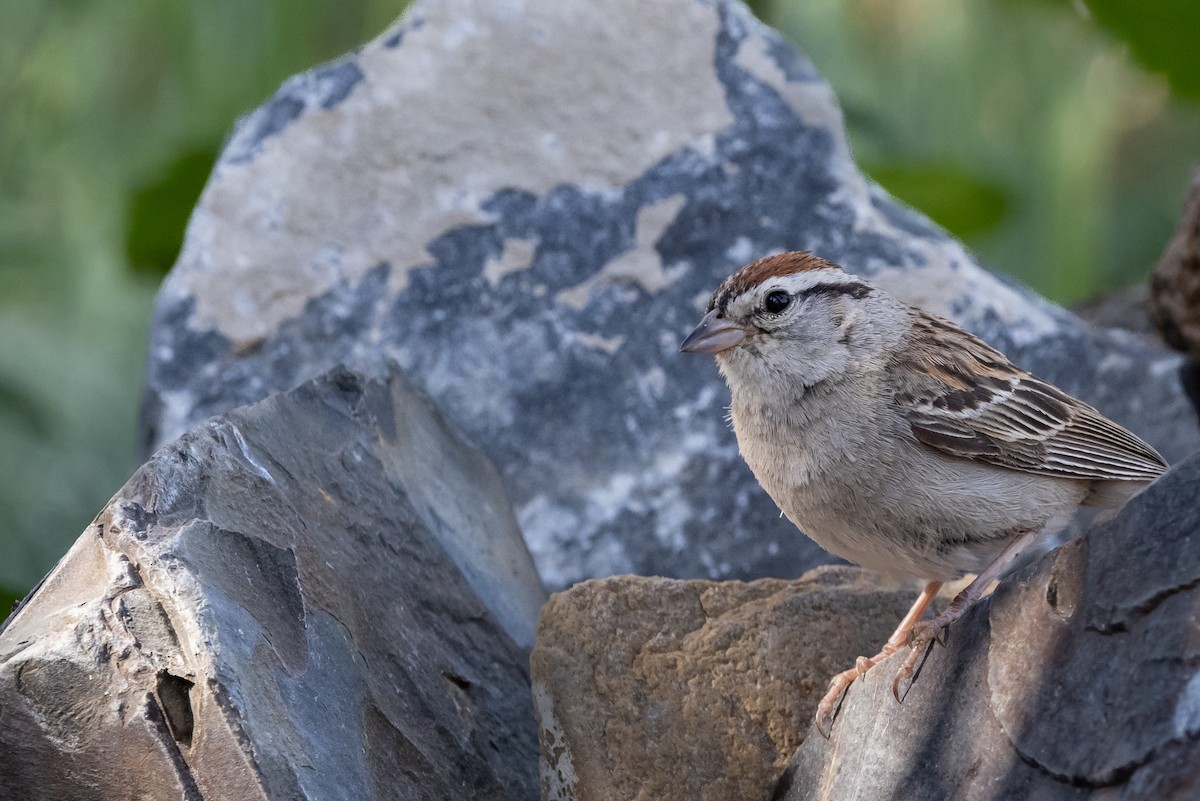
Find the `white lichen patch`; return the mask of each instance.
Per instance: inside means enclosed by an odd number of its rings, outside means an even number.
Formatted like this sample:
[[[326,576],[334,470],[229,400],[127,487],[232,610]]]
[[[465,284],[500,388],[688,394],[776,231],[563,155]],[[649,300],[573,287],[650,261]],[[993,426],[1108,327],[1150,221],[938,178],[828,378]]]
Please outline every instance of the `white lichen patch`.
[[[626,338],[622,336],[605,337],[598,334],[582,332],[567,332],[568,337],[586,347],[602,351],[610,355],[616,353],[624,343]]]
[[[763,253],[759,253],[755,248],[755,243],[745,236],[740,236],[735,239],[734,243],[727,248],[725,252],[725,257],[735,264],[740,265],[748,263],[753,260],[771,254]]]
[[[485,263],[483,272],[485,278],[493,288],[497,287],[502,279],[507,276],[529,268],[532,262],[536,247],[536,243],[531,240],[517,239],[506,239],[499,257],[490,259]]]

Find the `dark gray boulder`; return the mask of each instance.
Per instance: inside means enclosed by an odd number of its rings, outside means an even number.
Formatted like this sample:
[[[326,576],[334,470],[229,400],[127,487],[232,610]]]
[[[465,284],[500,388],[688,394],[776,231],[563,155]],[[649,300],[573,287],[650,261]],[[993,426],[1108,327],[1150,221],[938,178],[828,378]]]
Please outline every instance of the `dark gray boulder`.
[[[418,0],[400,23],[352,56],[293,79],[237,127],[191,220],[183,252],[159,295],[152,329],[143,420],[146,453],[208,416],[290,387],[332,366],[383,353],[393,358],[500,467],[536,563],[551,587],[623,571],[685,577],[793,576],[827,557],[781,518],[742,463],[723,415],[728,396],[711,362],[676,352],[717,282],[746,261],[783,249],[810,249],[980,334],[1028,367],[1133,428],[1174,461],[1200,445],[1195,413],[1180,383],[1181,357],[1122,332],[1100,330],[982,268],[963,246],[867,181],[852,163],[834,94],[806,59],[735,0],[530,0],[525,3]]]
[[[901,705],[891,697],[891,684],[898,657],[886,661],[849,689],[829,740],[810,735],[798,750],[777,797],[792,801],[887,801],[891,799],[1121,799],[1125,801],[1189,801],[1200,796],[1200,550],[1195,510],[1200,507],[1200,457],[1191,457],[1133,500],[1117,519],[1103,523],[1000,584],[994,595],[952,627],[947,648],[934,647]]]
[[[0,799],[65,799],[534,799],[537,794],[537,735],[528,688],[528,644],[544,596],[493,467],[448,430],[431,406],[396,376],[369,379],[339,369],[288,392],[206,422],[158,451],[116,496],[0,633]]]

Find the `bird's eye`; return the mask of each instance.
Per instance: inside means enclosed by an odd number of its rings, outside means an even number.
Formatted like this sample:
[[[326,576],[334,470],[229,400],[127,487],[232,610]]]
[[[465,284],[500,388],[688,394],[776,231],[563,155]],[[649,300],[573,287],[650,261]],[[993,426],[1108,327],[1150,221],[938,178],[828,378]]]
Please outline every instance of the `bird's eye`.
[[[777,290],[768,294],[765,299],[763,305],[764,310],[771,314],[779,314],[789,306],[793,299],[792,295],[785,291]]]

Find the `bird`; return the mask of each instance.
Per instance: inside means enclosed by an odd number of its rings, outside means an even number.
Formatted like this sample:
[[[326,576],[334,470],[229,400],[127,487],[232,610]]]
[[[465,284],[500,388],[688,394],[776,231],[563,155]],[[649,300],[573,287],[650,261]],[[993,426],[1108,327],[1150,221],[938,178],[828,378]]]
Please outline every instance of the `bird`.
[[[1015,366],[1005,355],[951,321],[901,301],[873,284],[810,252],[786,252],[754,261],[733,273],[712,293],[704,317],[679,347],[686,353],[712,354],[730,392],[729,415],[741,455],[765,491],[791,523],[828,552],[889,577],[926,582],[923,590],[879,653],[834,676],[814,715],[817,730],[829,737],[838,700],[857,678],[907,645],[910,650],[893,679],[893,693],[900,702],[902,683],[910,690],[916,662],[1019,556],[1066,526],[1081,507],[1118,508],[1169,468],[1165,460],[1152,446],[1079,399]],[[932,620],[921,620],[943,583],[970,573],[976,577]]]

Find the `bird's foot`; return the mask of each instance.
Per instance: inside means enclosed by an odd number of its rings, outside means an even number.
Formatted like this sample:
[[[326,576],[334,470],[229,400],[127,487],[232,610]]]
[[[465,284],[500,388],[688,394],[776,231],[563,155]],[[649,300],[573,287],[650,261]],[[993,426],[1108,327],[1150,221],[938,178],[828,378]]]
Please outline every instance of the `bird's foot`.
[[[878,663],[895,652],[896,648],[889,642],[881,652],[870,658],[863,656],[858,657],[854,667],[837,674],[831,680],[827,692],[818,705],[814,721],[815,727],[826,739],[830,739],[834,713],[839,700],[843,694],[855,680],[863,676]]]
[[[930,621],[918,623],[913,627],[909,643],[911,648],[893,681],[893,695],[900,703],[911,685],[917,664],[935,641],[944,646],[946,633],[949,626],[964,614],[969,605],[957,603],[957,600]]]

